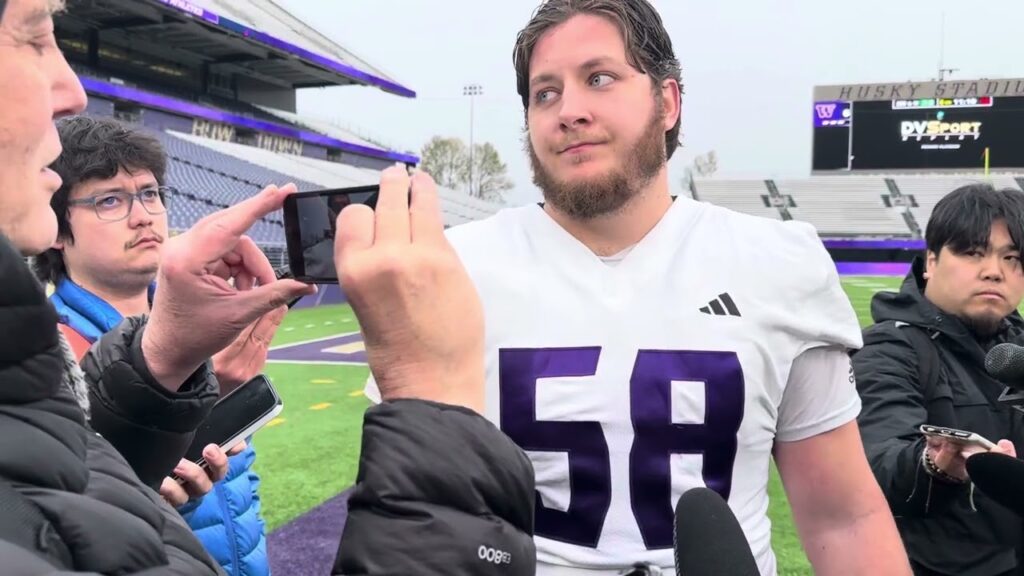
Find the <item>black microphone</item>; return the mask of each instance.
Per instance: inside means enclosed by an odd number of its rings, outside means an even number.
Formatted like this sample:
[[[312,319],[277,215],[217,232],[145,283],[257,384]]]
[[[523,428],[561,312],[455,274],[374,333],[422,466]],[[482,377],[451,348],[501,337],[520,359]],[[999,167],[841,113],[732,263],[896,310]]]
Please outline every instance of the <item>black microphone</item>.
[[[966,470],[971,480],[978,490],[994,501],[1024,517],[1024,461],[1009,455],[989,452],[975,454],[966,459]]]
[[[674,531],[674,543],[676,572],[677,576],[759,576],[759,570],[743,530],[725,500],[716,492],[707,488],[699,487],[688,490],[680,497],[675,508]]]
[[[1005,342],[992,347],[985,356],[985,370],[992,377],[1006,385],[1006,387],[998,399],[998,403],[1010,406],[1024,413],[1024,347],[1010,342]]]
[[[1016,383],[1024,382],[1024,347],[1009,342],[1005,342],[992,347],[986,355],[985,360],[985,369],[993,377],[1008,385],[1012,386]]]

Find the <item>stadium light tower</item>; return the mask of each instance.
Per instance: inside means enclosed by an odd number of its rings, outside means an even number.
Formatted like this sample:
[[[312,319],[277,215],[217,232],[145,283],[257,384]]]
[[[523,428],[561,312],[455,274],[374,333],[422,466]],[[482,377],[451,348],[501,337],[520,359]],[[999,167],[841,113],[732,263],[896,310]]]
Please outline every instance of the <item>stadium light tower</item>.
[[[474,104],[475,96],[483,96],[483,87],[477,84],[464,85],[463,95],[470,97],[470,115],[469,162],[469,191],[470,195],[474,195],[474,164],[473,160],[474,150],[473,136],[474,128]]]

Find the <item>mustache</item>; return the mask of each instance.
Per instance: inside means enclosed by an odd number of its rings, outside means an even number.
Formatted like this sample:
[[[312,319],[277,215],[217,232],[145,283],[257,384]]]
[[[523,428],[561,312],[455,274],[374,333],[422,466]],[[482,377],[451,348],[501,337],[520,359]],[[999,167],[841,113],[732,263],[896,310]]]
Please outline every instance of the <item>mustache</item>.
[[[569,148],[578,145],[588,143],[605,143],[611,139],[605,134],[599,134],[569,133],[559,140],[551,149],[554,153],[559,153],[563,152]]]
[[[159,243],[164,243],[164,238],[159,234],[152,231],[148,231],[138,235],[132,240],[125,244],[125,248],[129,249],[134,247],[143,241],[152,239]]]

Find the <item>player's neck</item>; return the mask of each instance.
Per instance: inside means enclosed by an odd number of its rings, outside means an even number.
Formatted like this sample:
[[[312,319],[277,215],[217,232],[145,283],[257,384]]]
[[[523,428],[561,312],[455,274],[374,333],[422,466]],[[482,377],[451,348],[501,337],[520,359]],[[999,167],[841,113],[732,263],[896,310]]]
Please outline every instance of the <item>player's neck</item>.
[[[636,195],[619,210],[613,213],[592,219],[581,220],[570,217],[559,211],[549,203],[545,205],[545,210],[553,220],[598,256],[612,256],[638,243],[656,226],[672,205],[672,199],[669,191],[667,169],[663,169],[651,182],[647,187]]]
[[[80,286],[108,304],[124,317],[149,314],[148,283],[141,286],[125,286],[119,287],[93,281],[87,278],[81,278],[72,276],[72,280]]]

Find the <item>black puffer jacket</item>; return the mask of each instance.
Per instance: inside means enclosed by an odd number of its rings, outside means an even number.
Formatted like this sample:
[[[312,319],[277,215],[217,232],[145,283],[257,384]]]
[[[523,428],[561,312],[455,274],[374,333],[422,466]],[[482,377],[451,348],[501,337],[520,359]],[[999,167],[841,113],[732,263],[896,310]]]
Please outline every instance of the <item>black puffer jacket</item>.
[[[1016,312],[1006,320],[1000,333],[988,341],[980,341],[956,318],[943,313],[923,296],[922,260],[918,258],[899,293],[881,292],[872,299],[872,315],[876,323],[864,332],[864,347],[853,356],[853,366],[863,405],[858,422],[871,467],[891,507],[910,559],[938,574],[981,576],[1006,573],[1018,564],[1017,551],[1022,542],[1022,520],[968,485],[944,484],[924,472],[921,462],[924,440],[918,428],[929,421],[920,376],[922,371],[906,331],[920,327],[933,337],[940,364],[936,404],[951,405],[954,422],[933,422],[975,432],[993,441],[1005,438],[1013,441],[1019,454],[1024,454],[1024,428],[1020,412],[994,403],[1004,386],[987,375],[984,368],[985,352],[998,342],[1019,339],[1024,332],[1024,323]],[[933,408],[933,417],[940,417],[942,412]]]
[[[191,430],[207,413],[215,397],[216,383],[206,366],[195,373],[176,396],[163,390],[146,371],[140,348],[143,319],[127,321],[96,344],[85,364],[91,378],[97,432],[88,427],[83,410],[86,394],[80,377],[74,378],[57,333],[56,314],[23,260],[5,238],[0,237],[0,478],[26,498],[21,502],[38,508],[49,522],[46,554],[16,538],[0,539],[0,573],[11,576],[80,573],[159,576],[180,575],[198,576],[221,573],[177,513],[146,484],[154,485],[172,470],[191,437]],[[122,444],[136,466],[148,479],[143,484],[122,455],[99,433],[108,434]],[[127,411],[122,400],[137,403]],[[14,514],[6,514],[0,523],[13,520]],[[15,499],[7,496],[8,509]]]
[[[333,573],[337,576],[415,575],[420,576],[532,576],[536,571],[536,554],[533,538],[535,485],[532,464],[521,449],[491,423],[468,409],[415,400],[402,400],[371,407],[365,416],[360,466],[355,487],[349,499],[349,513]]]

